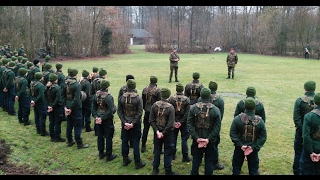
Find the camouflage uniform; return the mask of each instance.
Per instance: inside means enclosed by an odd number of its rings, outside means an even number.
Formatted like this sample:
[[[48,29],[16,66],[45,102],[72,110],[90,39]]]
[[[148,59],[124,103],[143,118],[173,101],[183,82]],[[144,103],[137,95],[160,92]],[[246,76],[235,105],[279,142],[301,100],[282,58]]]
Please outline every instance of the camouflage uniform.
[[[173,71],[175,71],[175,82],[179,82],[178,79],[178,62],[180,59],[179,55],[176,50],[178,49],[174,48],[174,51],[170,53],[169,59],[170,61],[170,72],[169,83],[170,83],[172,79]]]
[[[234,70],[236,65],[238,61],[238,57],[237,52],[236,54],[233,50],[233,47],[230,52],[227,56],[226,62],[228,67],[228,75],[227,79],[230,79],[230,75],[232,74],[232,79],[234,79]]]

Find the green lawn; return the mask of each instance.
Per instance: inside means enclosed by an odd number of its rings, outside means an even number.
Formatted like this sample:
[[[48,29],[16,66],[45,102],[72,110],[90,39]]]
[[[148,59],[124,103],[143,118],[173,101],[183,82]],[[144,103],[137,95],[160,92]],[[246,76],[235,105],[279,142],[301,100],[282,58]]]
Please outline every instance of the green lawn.
[[[319,67],[317,60],[306,60],[302,58],[292,58],[272,56],[266,56],[238,53],[239,61],[235,69],[235,79],[226,79],[227,75],[226,57],[228,53],[219,52],[210,54],[180,54],[179,71],[179,81],[185,85],[192,80],[192,73],[196,71],[200,72],[200,81],[207,87],[210,80],[216,81],[218,85],[217,93],[221,93],[225,103],[225,111],[221,131],[221,142],[219,146],[219,160],[225,165],[225,169],[218,171],[213,171],[216,175],[231,175],[231,162],[233,151],[233,145],[229,136],[229,130],[237,102],[242,98],[248,86],[254,86],[257,91],[257,98],[263,102],[266,112],[267,141],[259,152],[260,164],[260,171],[262,175],[292,175],[293,151],[293,141],[295,130],[293,120],[293,108],[295,100],[304,94],[303,86],[306,81],[313,80],[317,82]],[[93,132],[82,132],[83,142],[89,144],[90,148],[78,150],[76,146],[67,147],[65,143],[52,143],[49,136],[43,137],[38,135],[34,126],[24,126],[18,123],[17,117],[9,116],[0,109],[0,139],[5,139],[7,143],[11,145],[12,152],[9,161],[22,165],[26,165],[39,168],[39,172],[63,175],[73,175],[77,174],[84,175],[102,174],[109,175],[147,175],[152,173],[153,147],[152,141],[153,131],[150,127],[146,153],[141,153],[141,157],[147,164],[143,169],[135,170],[133,162],[126,167],[122,166],[120,130],[120,120],[115,113],[115,133],[113,151],[119,156],[114,160],[107,163],[103,160],[99,160],[96,137]],[[80,78],[82,70],[85,69],[91,72],[93,66],[107,69],[107,78],[110,82],[109,91],[113,94],[116,104],[118,92],[121,86],[125,84],[125,76],[130,73],[136,78],[138,93],[141,93],[143,88],[148,85],[150,76],[154,75],[158,77],[158,86],[170,88],[171,94],[175,93],[175,83],[168,83],[169,77],[169,53],[163,54],[144,52],[144,46],[131,46],[132,54],[120,55],[112,55],[104,59],[92,60],[85,60],[62,62],[65,75],[69,66],[79,69],[78,79]],[[190,174],[192,163],[181,163],[182,158],[180,144],[178,144],[177,158],[172,163],[172,169],[182,175]],[[65,137],[66,122],[62,122],[62,137]],[[247,163],[244,163],[242,170],[244,174],[248,174]],[[164,174],[163,159],[161,159],[160,174]],[[200,175],[205,171],[203,165],[200,169]],[[33,108],[29,117],[33,120]],[[133,157],[131,148],[129,157]],[[189,148],[192,143],[189,139]]]

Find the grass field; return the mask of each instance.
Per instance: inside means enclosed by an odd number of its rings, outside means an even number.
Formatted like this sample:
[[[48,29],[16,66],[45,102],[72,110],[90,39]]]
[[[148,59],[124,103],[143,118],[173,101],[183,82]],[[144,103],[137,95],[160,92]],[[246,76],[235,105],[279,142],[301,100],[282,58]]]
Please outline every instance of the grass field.
[[[231,175],[231,162],[233,151],[233,145],[228,134],[237,102],[243,97],[248,86],[254,86],[257,91],[256,97],[265,104],[266,118],[267,140],[259,153],[260,163],[260,171],[262,175],[292,175],[293,152],[293,141],[295,130],[293,120],[293,108],[295,100],[304,94],[303,86],[306,81],[313,80],[318,83],[319,61],[310,59],[255,55],[238,53],[239,61],[235,69],[235,79],[226,79],[227,75],[226,57],[227,53],[219,52],[210,54],[180,54],[179,71],[178,75],[181,83],[185,85],[192,80],[192,73],[196,71],[200,73],[200,81],[207,87],[210,80],[216,81],[218,85],[217,93],[221,93],[225,103],[225,112],[221,129],[221,142],[219,146],[219,160],[225,165],[225,169],[213,173],[217,175]],[[52,143],[49,136],[43,137],[38,135],[34,126],[24,126],[18,123],[17,117],[9,116],[0,109],[0,139],[5,139],[7,143],[11,145],[12,152],[9,161],[22,165],[39,168],[39,172],[62,175],[147,175],[152,173],[153,147],[152,141],[153,131],[150,127],[146,153],[141,153],[141,157],[147,164],[143,169],[134,170],[134,162],[125,167],[122,166],[120,130],[121,125],[117,114],[115,114],[115,131],[113,149],[118,156],[115,160],[106,163],[98,158],[97,142],[93,132],[82,132],[83,142],[90,144],[89,148],[78,150],[76,146],[67,147],[65,143]],[[154,75],[158,77],[158,86],[170,88],[171,94],[175,93],[175,83],[168,83],[169,77],[169,52],[165,54],[149,53],[144,51],[144,46],[131,46],[132,54],[120,55],[112,55],[104,59],[71,61],[63,62],[63,70],[65,74],[69,66],[79,69],[78,79],[80,78],[82,70],[85,69],[91,72],[93,66],[107,69],[107,78],[110,82],[109,90],[115,98],[117,104],[117,97],[120,87],[125,84],[125,75],[130,74],[135,76],[138,92],[141,93],[143,88],[148,85],[150,76]],[[182,175],[189,175],[192,163],[181,163],[182,158],[180,144],[177,145],[177,158],[172,163],[172,169]],[[65,137],[66,122],[62,122],[62,137]],[[248,174],[247,163],[244,163],[242,170],[244,174]],[[160,174],[164,174],[163,159],[161,159]],[[30,119],[33,119],[33,108],[30,114]],[[200,174],[204,173],[203,165],[200,169]],[[131,148],[129,157],[133,157]],[[191,143],[190,139],[189,148]]]

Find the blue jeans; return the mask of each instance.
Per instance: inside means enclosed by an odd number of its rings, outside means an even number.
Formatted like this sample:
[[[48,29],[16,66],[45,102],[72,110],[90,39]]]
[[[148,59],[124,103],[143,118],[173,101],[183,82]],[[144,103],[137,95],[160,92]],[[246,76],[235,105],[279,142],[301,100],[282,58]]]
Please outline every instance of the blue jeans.
[[[157,137],[156,132],[154,132],[154,153],[153,168],[158,168],[160,164],[160,157],[163,145],[164,145],[164,169],[167,170],[173,170],[171,169],[172,165],[172,154],[174,150],[175,145],[173,141],[173,131],[169,131],[171,132],[166,133],[163,138],[159,139]]]
[[[23,122],[21,121],[27,122],[29,121],[30,109],[30,103],[31,101],[29,97],[20,97],[18,100],[18,117],[19,121],[20,121]]]
[[[36,129],[41,131],[42,130],[44,131],[46,128],[46,124],[47,110],[47,106],[44,104],[43,103],[39,104],[36,103],[34,107],[34,116]]]
[[[114,124],[113,119],[109,120],[102,120],[102,124],[96,124],[97,142],[98,150],[100,153],[104,152],[105,149],[106,151],[106,156],[109,157],[112,155],[113,150],[113,146],[114,128]]]
[[[218,145],[220,142],[220,133],[217,138],[217,143],[213,143],[215,144],[215,148],[214,155],[213,163],[218,163],[219,159]]]
[[[149,118],[150,112],[145,112],[143,120],[143,126],[144,124],[142,136],[141,142],[142,140],[142,145],[145,145],[147,141],[148,135],[148,134],[150,127]]]
[[[181,146],[182,154],[184,155],[188,155],[188,143],[187,141],[189,137],[189,130],[188,130],[186,122],[182,124],[181,125],[179,128],[174,128],[173,132],[173,136],[175,147],[175,151],[176,153],[176,148],[178,136],[179,130],[181,133]]]
[[[87,100],[83,102],[82,103],[82,126],[88,129],[92,127],[90,125],[91,123],[91,118],[92,106],[92,102],[91,100]]]
[[[300,174],[298,175],[320,175],[320,161],[318,162],[313,162],[310,157],[310,154],[304,152],[306,151],[303,149],[301,154],[299,170],[300,170],[299,172]]]
[[[14,105],[15,101],[15,90],[14,86],[10,86],[12,87],[9,87],[8,91],[3,93],[4,97],[4,105],[3,103],[4,110],[7,110],[9,114],[11,114],[15,113]]]
[[[82,144],[82,140],[81,136],[82,130],[82,109],[80,108],[81,109],[76,109],[71,111],[71,114],[67,116],[67,122],[66,135],[68,142],[74,141],[73,140],[72,132],[74,129],[74,138],[78,145],[81,144]]]
[[[122,144],[121,149],[122,147],[122,156],[124,157],[128,157],[129,151],[129,145],[128,141],[131,140],[132,140],[134,160],[135,162],[139,162],[141,160],[140,155],[140,147],[141,129],[141,124],[135,124],[132,129],[127,130],[124,128],[124,124],[122,122],[121,136]]]
[[[293,173],[294,175],[298,175],[300,174],[299,171],[299,163],[301,155],[302,149],[302,141],[303,143],[302,134],[302,129],[296,129],[294,141],[294,156],[293,169]]]
[[[57,106],[52,109],[54,110],[48,113],[49,117],[49,129],[50,137],[53,139],[60,139],[61,137],[61,126],[63,114],[63,106]]]
[[[245,158],[244,151],[239,146],[235,146],[232,161],[232,165],[233,169],[232,171],[232,175],[239,175]],[[253,150],[253,152],[246,156],[248,165],[249,175],[258,175],[259,161],[258,155],[258,151],[257,150]]]
[[[207,175],[212,175],[213,173],[213,161],[214,157],[213,154],[215,150],[215,143],[209,142],[205,148],[198,148],[198,144],[196,140],[193,140],[192,142],[191,149],[191,153],[193,157],[192,162],[192,166],[191,175],[199,175],[199,169],[201,165],[203,157],[204,157],[205,169],[204,174]]]

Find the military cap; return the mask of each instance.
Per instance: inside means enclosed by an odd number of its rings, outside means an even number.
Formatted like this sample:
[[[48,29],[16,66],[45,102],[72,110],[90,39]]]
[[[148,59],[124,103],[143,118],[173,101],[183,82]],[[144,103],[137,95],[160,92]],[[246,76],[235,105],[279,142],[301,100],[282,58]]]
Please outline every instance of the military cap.
[[[25,68],[19,68],[18,71],[19,74],[23,76],[27,73],[27,69]]]
[[[24,64],[29,60],[26,58],[22,58],[21,62],[23,63],[21,64]]]
[[[89,72],[87,70],[83,70],[82,73],[82,77],[88,77],[89,76]]]
[[[170,97],[171,93],[171,91],[167,88],[161,88],[160,93],[161,91],[161,97],[164,99],[166,99]]]
[[[9,63],[9,67],[13,67],[17,64],[13,61],[10,61]]]
[[[216,91],[218,87],[218,84],[215,82],[214,81],[210,81],[209,84],[209,89],[213,91]]]
[[[130,79],[134,79],[134,76],[130,74],[129,74],[127,75],[126,76],[126,82]]]
[[[34,78],[39,80],[39,78],[40,80],[43,76],[42,72],[37,72],[34,74]]]
[[[77,75],[78,74],[78,70],[73,68],[70,68],[69,71],[69,76],[73,77]]]
[[[184,87],[183,87],[182,83],[177,83],[176,86],[176,91],[179,92],[183,92],[184,91]]]
[[[27,67],[32,67],[33,65],[33,63],[28,61],[27,63]]]
[[[246,95],[252,97],[254,97],[256,94],[256,89],[253,87],[248,87],[246,91]]]
[[[107,71],[101,68],[99,72],[99,76],[105,76],[107,73]]]
[[[194,72],[193,75],[193,79],[199,79],[200,77],[200,73],[196,72]]]
[[[320,104],[320,93],[316,93],[314,97],[314,103],[319,106]]]
[[[255,102],[255,100],[251,97],[249,97],[245,99],[245,104],[244,102],[245,106],[245,109],[248,110],[254,110],[256,105]]]
[[[110,86],[110,82],[108,80],[104,79],[100,82],[100,88],[103,89],[108,88]]]
[[[92,71],[96,73],[97,72],[99,71],[99,68],[97,67],[93,67]]]
[[[212,91],[208,88],[205,87],[201,89],[200,93],[200,97],[204,100],[206,99],[206,100],[210,98],[211,92]]]
[[[52,68],[52,65],[50,63],[46,63],[45,65],[45,69],[48,70]]]
[[[18,56],[18,60],[20,63],[23,58],[23,56]]]
[[[56,65],[56,69],[60,69],[64,66],[60,63],[57,63]]]
[[[53,81],[52,82],[58,79],[58,76],[54,73],[50,73],[49,76],[49,81]]]
[[[14,56],[13,56],[10,58],[14,61],[18,58]]]
[[[316,85],[315,81],[307,81],[304,85],[304,89],[307,91],[315,91],[316,87]]]
[[[150,76],[150,83],[157,83],[158,79],[156,76]]]
[[[9,60],[5,58],[3,59],[2,60],[3,65],[7,64],[9,61]]]
[[[133,79],[128,79],[127,83],[128,89],[135,89],[136,87],[136,81]]]

